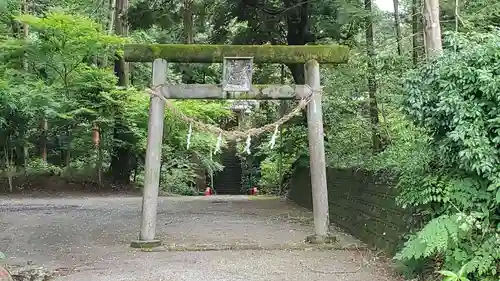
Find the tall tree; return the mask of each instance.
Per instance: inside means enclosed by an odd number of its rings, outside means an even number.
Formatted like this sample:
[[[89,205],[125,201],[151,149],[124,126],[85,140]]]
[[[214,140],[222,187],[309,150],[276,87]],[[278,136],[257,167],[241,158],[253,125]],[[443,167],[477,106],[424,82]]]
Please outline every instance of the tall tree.
[[[310,16],[309,11],[309,1],[291,0],[284,0],[284,4],[286,11],[287,37],[286,37],[288,45],[304,45],[312,41],[310,30],[310,24],[309,20]],[[296,84],[305,84],[304,71],[304,66],[301,64],[288,65]]]
[[[194,44],[194,4],[194,0],[184,0],[183,5],[182,13],[183,23],[183,39],[186,44]],[[201,161],[202,161],[198,154],[192,152],[191,157],[191,161],[196,164],[196,172],[197,176],[196,181],[196,186],[197,190],[203,190],[206,186],[206,170]],[[193,73],[188,71],[184,71],[183,79],[185,83],[192,82],[194,81]],[[189,68],[189,64],[185,64],[183,69],[187,70]],[[211,188],[215,188],[212,185]]]
[[[117,0],[109,0],[108,7],[108,15],[107,30],[108,34],[112,34],[113,32],[113,28],[115,24],[116,6]]]
[[[23,38],[26,40],[28,39],[29,33],[29,25],[26,23],[22,23],[23,34]],[[29,14],[29,0],[23,0],[22,3],[22,9],[24,14]],[[23,61],[23,66],[26,71],[28,70],[28,60],[25,58]]]
[[[130,182],[132,154],[131,142],[133,141],[133,136],[126,124],[124,117],[119,111],[115,115],[115,124],[113,133],[114,143],[114,147],[111,159],[111,172],[114,183],[127,184]],[[115,19],[115,33],[123,37],[128,36],[128,23],[127,18],[128,0],[116,0]],[[114,64],[115,75],[118,77],[118,87],[128,87],[128,66],[123,57],[117,54]]]
[[[183,23],[184,39],[187,44],[192,44],[194,40],[193,19],[193,0],[184,0],[183,11]]]
[[[123,37],[127,37],[129,28],[128,27],[127,13],[128,5],[128,0],[116,0],[115,19],[115,34]],[[117,55],[115,62],[115,72],[118,78],[118,86],[127,87],[128,85],[128,65],[125,61],[123,57]]]
[[[411,15],[412,37],[412,56],[413,66],[417,66],[419,59],[419,55],[421,46],[420,41],[421,36],[421,32],[419,32],[419,22],[421,17],[419,12],[420,2],[419,0],[412,0],[411,5]]]
[[[403,50],[401,32],[400,20],[399,9],[399,0],[393,0],[394,14],[394,20],[396,35],[397,41],[397,45],[398,55],[400,55],[401,57]]]
[[[367,78],[369,95],[369,108],[372,132],[372,144],[374,153],[380,152],[382,149],[382,144],[379,131],[379,125],[378,106],[376,98],[377,88],[375,73],[375,66],[374,62],[375,58],[374,39],[373,30],[372,5],[372,0],[365,0],[365,9],[367,13],[366,17],[365,28],[366,45],[368,70]]]
[[[424,8],[425,30],[425,42],[426,52],[427,56],[431,58],[436,56],[442,53],[442,42],[441,35],[440,18],[439,0],[424,0]]]
[[[22,152],[20,154],[24,164],[24,167],[26,167],[29,156],[28,142],[27,141],[23,143]],[[30,4],[29,0],[22,0],[22,9],[24,14],[30,14]],[[24,22],[22,23],[23,35],[24,40],[28,40],[29,34],[29,27],[28,23]],[[44,141],[42,145],[41,143],[42,158],[45,162],[47,159],[47,152],[46,141]],[[46,136],[46,132],[48,125],[45,117],[42,122],[42,127],[40,128],[44,137]],[[23,67],[24,71],[29,72],[29,61],[25,54],[25,56],[23,59]]]

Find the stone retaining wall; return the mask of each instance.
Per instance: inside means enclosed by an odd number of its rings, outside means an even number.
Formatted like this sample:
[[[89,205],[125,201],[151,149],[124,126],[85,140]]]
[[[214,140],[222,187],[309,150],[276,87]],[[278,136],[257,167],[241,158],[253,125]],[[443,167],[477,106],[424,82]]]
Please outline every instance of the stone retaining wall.
[[[409,211],[399,208],[395,202],[396,193],[393,180],[362,170],[328,168],[327,173],[330,218],[331,222],[343,228],[369,245],[374,246],[389,253],[394,253],[402,243],[402,239],[408,228],[411,217]],[[293,201],[307,208],[312,208],[312,200],[309,168],[305,167],[298,167],[291,176],[288,197]]]

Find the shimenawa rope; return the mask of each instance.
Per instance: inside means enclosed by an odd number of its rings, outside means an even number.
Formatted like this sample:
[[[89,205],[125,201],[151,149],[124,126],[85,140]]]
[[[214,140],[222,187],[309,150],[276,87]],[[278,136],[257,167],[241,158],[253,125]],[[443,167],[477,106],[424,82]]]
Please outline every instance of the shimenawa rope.
[[[312,92],[307,96],[300,100],[298,105],[289,113],[285,115],[273,123],[268,124],[258,128],[252,128],[245,131],[240,131],[236,130],[232,131],[227,131],[213,125],[204,123],[185,115],[173,105],[173,103],[167,99],[161,94],[160,89],[166,85],[161,84],[151,88],[148,91],[150,95],[158,97],[164,101],[166,107],[170,109],[172,113],[187,123],[188,123],[202,131],[214,134],[215,135],[222,135],[226,139],[243,139],[248,137],[261,135],[262,133],[276,131],[275,128],[281,126],[295,116],[300,114],[301,110],[305,109],[306,107],[312,99],[314,94],[322,92],[322,88],[316,89],[311,88],[307,83],[306,86]]]

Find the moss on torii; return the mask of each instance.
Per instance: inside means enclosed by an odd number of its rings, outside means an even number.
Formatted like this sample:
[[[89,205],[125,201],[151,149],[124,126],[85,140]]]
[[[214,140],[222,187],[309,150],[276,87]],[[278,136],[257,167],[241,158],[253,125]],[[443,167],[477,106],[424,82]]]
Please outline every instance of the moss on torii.
[[[338,64],[348,62],[349,49],[347,46],[337,45],[304,45],[298,46],[276,45],[213,45],[191,44],[126,44],[124,48],[124,57],[127,62],[151,62],[158,58],[162,58],[169,62],[184,63],[212,63],[223,62],[223,57],[253,57],[253,61],[257,63],[304,63],[310,60],[315,60],[319,63],[324,64]]]

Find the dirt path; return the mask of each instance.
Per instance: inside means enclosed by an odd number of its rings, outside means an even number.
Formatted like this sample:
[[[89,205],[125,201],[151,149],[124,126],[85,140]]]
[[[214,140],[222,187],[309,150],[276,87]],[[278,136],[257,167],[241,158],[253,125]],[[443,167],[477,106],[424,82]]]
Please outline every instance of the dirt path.
[[[310,212],[278,199],[251,199],[245,196],[214,196],[210,197],[163,197],[159,204],[157,233],[167,247],[176,251],[142,252],[129,247],[129,242],[138,237],[141,197],[110,197],[39,199],[0,199],[0,250],[8,255],[10,264],[28,261],[52,268],[67,267],[74,273],[55,279],[60,281],[117,280],[187,280],[191,281],[218,280],[372,280],[392,280],[373,263],[363,250],[297,250],[304,247],[304,238],[312,232]],[[339,238],[338,247],[361,248],[361,243],[348,235],[335,233]],[[212,251],[196,251],[208,248]]]

